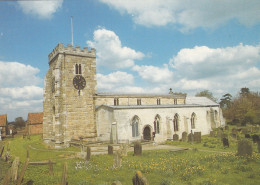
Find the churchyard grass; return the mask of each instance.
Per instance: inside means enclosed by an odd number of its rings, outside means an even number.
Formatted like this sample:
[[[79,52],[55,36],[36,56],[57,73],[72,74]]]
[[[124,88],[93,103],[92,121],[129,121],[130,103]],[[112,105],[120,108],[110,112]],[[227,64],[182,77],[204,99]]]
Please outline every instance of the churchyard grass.
[[[36,136],[31,136],[31,140],[18,137],[12,139],[4,140],[5,144],[9,141],[9,146],[12,157],[19,157],[23,165],[27,155],[27,148],[29,152],[30,161],[40,161],[51,160],[57,162],[53,167],[54,176],[50,176],[48,165],[35,166],[30,164],[26,171],[23,184],[31,180],[36,184],[59,184],[61,180],[64,162],[68,163],[68,184],[95,184],[110,185],[113,181],[118,180],[125,185],[132,184],[131,180],[137,170],[140,170],[151,184],[203,184],[260,184],[260,154],[254,151],[252,157],[241,157],[236,155],[237,144],[230,141],[230,148],[224,148],[219,138],[212,138],[208,136],[203,136],[200,144],[189,144],[181,142],[173,142],[170,144],[185,146],[191,148],[197,148],[186,151],[174,152],[167,150],[142,151],[142,156],[133,156],[133,152],[129,152],[127,157],[122,157],[122,167],[117,169],[113,167],[113,155],[92,155],[90,161],[75,158],[75,152],[80,152],[80,149],[76,147],[71,147],[59,150],[51,149],[42,143],[40,135]],[[211,148],[204,145],[205,142],[216,146]],[[217,152],[209,152],[207,152],[213,150]],[[202,149],[207,150],[209,151],[202,151]]]

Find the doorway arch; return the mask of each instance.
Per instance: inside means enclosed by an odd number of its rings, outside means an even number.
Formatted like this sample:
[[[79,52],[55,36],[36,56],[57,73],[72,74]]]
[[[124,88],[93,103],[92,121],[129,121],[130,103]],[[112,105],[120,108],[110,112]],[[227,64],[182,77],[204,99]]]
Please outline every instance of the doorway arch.
[[[151,140],[152,136],[151,138],[151,127],[148,125],[144,127],[143,132],[143,139],[146,140]]]

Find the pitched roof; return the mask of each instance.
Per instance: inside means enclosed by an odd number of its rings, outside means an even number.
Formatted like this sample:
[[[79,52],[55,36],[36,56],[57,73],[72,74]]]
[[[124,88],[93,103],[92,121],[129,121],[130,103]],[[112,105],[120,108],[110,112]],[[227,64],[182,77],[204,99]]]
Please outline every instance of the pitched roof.
[[[43,112],[39,112],[41,113],[28,113],[28,123],[31,124],[36,124],[43,123]]]
[[[7,122],[7,114],[3,114],[5,115],[0,115],[0,126],[6,126]]]
[[[216,106],[220,105],[218,104],[206,97],[186,97],[186,104],[195,105],[200,105],[207,106],[205,105],[210,106]]]

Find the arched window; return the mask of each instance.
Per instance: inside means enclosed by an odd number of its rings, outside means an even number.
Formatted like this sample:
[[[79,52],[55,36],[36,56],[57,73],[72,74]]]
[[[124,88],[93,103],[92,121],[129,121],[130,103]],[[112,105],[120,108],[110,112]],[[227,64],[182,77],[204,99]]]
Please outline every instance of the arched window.
[[[160,131],[160,127],[159,122],[160,124],[160,119],[159,115],[156,115],[154,122],[154,132],[158,134]]]
[[[136,137],[139,136],[139,127],[138,129],[139,125],[139,120],[138,116],[134,116],[134,118],[132,120],[132,137]]]
[[[179,115],[177,114],[175,114],[173,121],[174,132],[175,131],[179,131]]]
[[[195,129],[195,128],[196,114],[194,113],[192,113],[191,118],[191,128],[194,129]]]

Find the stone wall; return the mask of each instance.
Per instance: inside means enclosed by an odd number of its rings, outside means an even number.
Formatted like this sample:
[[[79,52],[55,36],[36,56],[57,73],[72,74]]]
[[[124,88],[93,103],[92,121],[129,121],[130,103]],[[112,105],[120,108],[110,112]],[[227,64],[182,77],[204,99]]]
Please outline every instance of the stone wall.
[[[44,98],[43,109],[44,107],[43,128],[43,137],[45,141],[55,143],[56,146],[66,144],[72,139],[78,139],[82,137],[86,140],[96,140],[95,108],[93,99],[93,95],[96,94],[96,54],[94,48],[89,51],[87,47],[82,50],[78,47],[74,48],[71,46],[66,47],[62,44],[58,44],[58,45],[49,56],[49,70],[45,77]],[[75,64],[81,64],[82,74],[86,81],[86,87],[80,91],[74,88],[73,83],[73,78],[77,75],[75,71]]]

